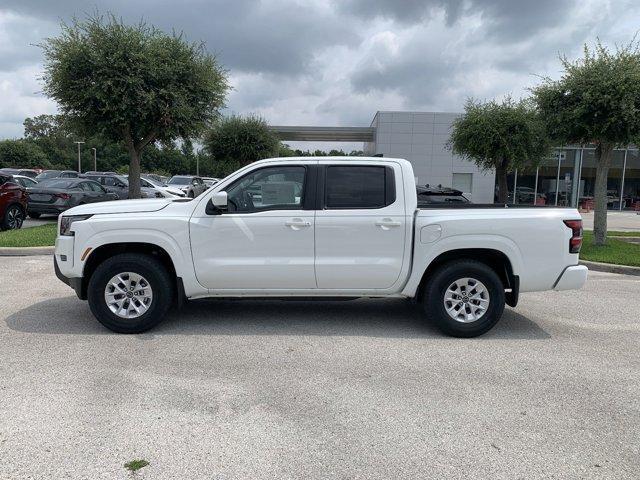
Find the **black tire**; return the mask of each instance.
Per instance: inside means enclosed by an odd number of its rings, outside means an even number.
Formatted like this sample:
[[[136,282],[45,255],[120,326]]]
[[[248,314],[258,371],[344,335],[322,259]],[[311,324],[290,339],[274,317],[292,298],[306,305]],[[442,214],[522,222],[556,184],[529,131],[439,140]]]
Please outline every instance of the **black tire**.
[[[41,213],[33,212],[28,212],[28,216],[33,219],[39,219],[41,217]]]
[[[144,332],[159,324],[163,319],[172,302],[174,288],[174,284],[165,267],[156,259],[148,255],[140,254],[120,254],[107,259],[96,268],[89,281],[87,295],[90,308],[93,314],[99,322],[107,328],[115,332],[128,334]],[[105,299],[105,290],[109,281],[115,276],[124,272],[132,272],[142,276],[147,280],[153,293],[153,297],[147,311],[136,318],[122,318],[111,311]]]
[[[4,231],[8,230],[21,229],[25,216],[24,208],[18,204],[12,204],[6,208],[4,216],[1,220],[0,225],[0,230]]]
[[[504,310],[505,302],[505,296],[504,287],[499,277],[493,269],[483,263],[471,260],[457,260],[445,264],[437,269],[431,276],[425,286],[423,306],[426,314],[442,332],[450,336],[467,338],[476,337],[489,331],[500,319]],[[486,287],[489,303],[484,313],[476,320],[468,323],[452,318],[447,312],[445,305],[445,296],[450,286],[464,278],[470,278],[480,282]],[[478,311],[472,309],[474,300],[469,300],[469,296],[464,291],[462,296],[458,295],[462,303],[457,304],[457,308],[465,308],[465,312]],[[452,314],[456,315],[455,309]],[[454,302],[448,304],[453,306]],[[475,290],[465,290],[471,292]]]

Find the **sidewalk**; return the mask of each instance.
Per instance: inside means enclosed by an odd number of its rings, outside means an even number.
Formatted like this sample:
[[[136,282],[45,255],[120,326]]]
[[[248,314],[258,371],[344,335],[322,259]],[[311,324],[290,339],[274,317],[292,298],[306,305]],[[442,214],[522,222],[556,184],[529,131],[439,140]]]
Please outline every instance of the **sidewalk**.
[[[609,211],[607,218],[607,230],[610,231],[636,232],[640,235],[640,216],[635,212],[629,212]],[[593,211],[588,213],[581,213],[583,220],[583,225],[585,230],[593,230],[593,218],[594,216]]]

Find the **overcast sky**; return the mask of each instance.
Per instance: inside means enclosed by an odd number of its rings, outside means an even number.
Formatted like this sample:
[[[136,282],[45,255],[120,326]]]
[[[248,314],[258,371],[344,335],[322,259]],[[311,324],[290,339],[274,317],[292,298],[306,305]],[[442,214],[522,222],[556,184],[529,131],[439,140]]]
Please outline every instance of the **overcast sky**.
[[[56,112],[56,105],[40,93],[41,51],[35,46],[43,37],[58,35],[60,22],[96,9],[102,12],[110,11],[132,23],[143,19],[166,31],[183,31],[190,40],[202,40],[228,70],[234,89],[227,100],[227,112],[261,114],[272,124],[285,125],[368,126],[376,110],[461,111],[466,98],[493,99],[509,94],[519,98],[538,81],[538,75],[559,76],[558,52],[577,57],[584,42],[592,43],[597,36],[608,45],[628,42],[640,27],[640,3],[636,0],[317,0],[114,0],[90,2],[75,0],[0,0],[0,138],[21,137],[24,117]],[[330,148],[330,143],[306,146]]]

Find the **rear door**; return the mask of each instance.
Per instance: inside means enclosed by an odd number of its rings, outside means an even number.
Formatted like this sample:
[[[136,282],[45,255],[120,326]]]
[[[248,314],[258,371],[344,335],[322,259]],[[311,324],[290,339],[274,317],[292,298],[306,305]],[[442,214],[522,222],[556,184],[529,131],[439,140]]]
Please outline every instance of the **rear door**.
[[[373,165],[369,162],[342,162],[320,161],[321,208],[316,214],[316,276],[319,289],[385,289],[394,285],[401,273],[405,251],[405,240],[407,219],[403,197],[402,173],[400,165],[392,162],[382,162],[378,165]]]

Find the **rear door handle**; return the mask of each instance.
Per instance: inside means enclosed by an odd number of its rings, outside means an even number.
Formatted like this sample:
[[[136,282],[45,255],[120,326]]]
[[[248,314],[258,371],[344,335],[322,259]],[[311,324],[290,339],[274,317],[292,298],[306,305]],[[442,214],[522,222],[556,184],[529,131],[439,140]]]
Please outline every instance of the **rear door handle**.
[[[375,222],[375,225],[380,227],[384,229],[388,229],[392,227],[398,227],[402,225],[402,223],[398,221],[394,221],[388,218],[386,218]]]
[[[302,220],[303,219],[291,219],[293,220],[285,221],[285,225],[290,227],[295,230],[299,229],[300,228],[309,227],[311,226],[311,222]]]

